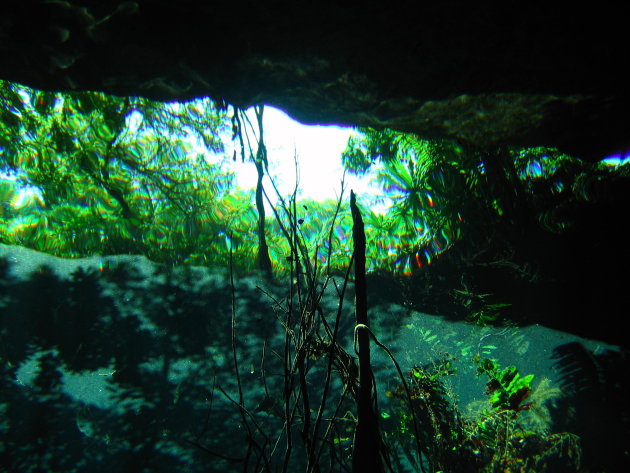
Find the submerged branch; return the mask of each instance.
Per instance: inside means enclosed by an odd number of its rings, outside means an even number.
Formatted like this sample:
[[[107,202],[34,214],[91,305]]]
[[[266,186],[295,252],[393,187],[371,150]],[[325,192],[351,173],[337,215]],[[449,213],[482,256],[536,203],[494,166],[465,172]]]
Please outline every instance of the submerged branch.
[[[353,473],[370,471],[377,472],[385,472],[381,456],[381,442],[376,412],[372,395],[374,383],[370,360],[369,333],[367,329],[367,299],[365,265],[366,240],[363,221],[356,200],[355,194],[351,190],[350,201],[353,224],[354,256],[355,272],[355,314],[356,318],[355,337],[355,345],[358,345],[359,371],[359,391],[357,401],[358,421],[356,429],[353,448],[352,469]]]

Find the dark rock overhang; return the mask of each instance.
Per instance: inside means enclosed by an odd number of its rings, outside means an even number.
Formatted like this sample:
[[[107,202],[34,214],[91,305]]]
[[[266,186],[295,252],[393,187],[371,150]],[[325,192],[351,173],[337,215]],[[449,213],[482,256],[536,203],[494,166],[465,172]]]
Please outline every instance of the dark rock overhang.
[[[244,107],[261,102],[282,108],[298,120],[309,123],[333,123],[395,128],[429,137],[448,137],[484,149],[501,145],[556,146],[573,155],[592,160],[630,148],[628,109],[630,102],[625,71],[630,60],[624,13],[620,9],[573,5],[568,9],[555,4],[496,2],[357,2],[362,6],[350,6],[350,2],[298,2],[281,0],[273,2],[216,2],[157,0],[119,1],[14,0],[5,2],[0,20],[0,78],[47,90],[95,90],[122,95],[137,95],[166,101],[208,96]]]

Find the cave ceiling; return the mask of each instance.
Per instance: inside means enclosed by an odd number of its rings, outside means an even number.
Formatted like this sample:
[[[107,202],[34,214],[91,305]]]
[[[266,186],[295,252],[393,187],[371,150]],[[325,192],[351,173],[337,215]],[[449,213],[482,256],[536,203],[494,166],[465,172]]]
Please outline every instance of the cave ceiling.
[[[65,91],[88,90],[169,101],[205,96],[242,107],[263,103],[278,107],[304,123],[361,125],[411,131],[428,138],[447,137],[475,147],[491,149],[501,145],[552,146],[589,161],[630,149],[627,74],[630,59],[625,15],[620,10],[592,4],[565,6],[548,1],[545,6],[536,2],[372,2],[309,1],[232,2],[152,0],[125,1],[5,0],[0,18],[0,78],[41,89]]]

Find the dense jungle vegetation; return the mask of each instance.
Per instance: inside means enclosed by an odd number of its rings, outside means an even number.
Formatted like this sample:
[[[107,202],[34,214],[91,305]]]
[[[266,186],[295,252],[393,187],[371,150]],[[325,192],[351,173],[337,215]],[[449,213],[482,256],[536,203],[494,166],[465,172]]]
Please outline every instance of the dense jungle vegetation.
[[[235,188],[232,175],[221,164],[222,160],[241,159],[255,162],[274,158],[261,155],[253,125],[238,111],[206,99],[182,104],[155,103],[141,98],[117,98],[98,93],[61,94],[34,90],[3,82],[1,86],[0,131],[2,222],[0,233],[3,243],[18,244],[67,258],[95,254],[137,253],[168,263],[225,264],[230,236],[243,270],[255,268],[257,215],[252,195]],[[569,206],[574,199],[587,198],[581,185],[587,171],[603,176],[614,172],[603,166],[592,166],[551,149],[503,149],[493,153],[481,153],[452,142],[423,140],[411,134],[361,129],[351,138],[342,159],[349,172],[362,173],[373,169],[384,194],[380,198],[390,203],[386,215],[364,208],[368,239],[373,241],[368,256],[371,271],[409,273],[428,264],[466,236],[480,252],[502,223],[521,224],[533,216],[549,232],[561,232],[571,225]],[[312,248],[319,243],[319,251],[327,251],[324,234],[336,203],[303,201],[301,232]],[[268,215],[267,236],[274,269],[281,271],[286,250],[280,238],[275,241],[277,218]],[[230,127],[235,141],[242,132],[240,154],[209,160],[203,153],[221,156]],[[348,234],[347,212],[342,209],[334,242],[343,241]]]
[[[4,82],[0,84],[0,242],[19,245],[63,257],[127,253],[142,254],[159,263],[226,266],[232,248],[235,268],[243,273],[261,269],[269,274],[286,272],[289,251],[283,219],[298,221],[305,256],[312,261],[319,260],[321,270],[342,272],[349,260],[350,213],[347,204],[294,199],[296,195],[278,195],[281,204],[269,214],[262,202],[275,191],[263,187],[262,178],[269,171],[262,124],[263,106],[256,110],[256,121],[239,109],[205,99],[184,103],[158,103],[140,98],[119,98],[97,93],[50,93]],[[423,309],[437,312],[447,307],[482,323],[500,319],[513,302],[511,294],[499,294],[507,279],[516,284],[555,279],[558,262],[556,240],[578,228],[583,205],[609,199],[601,188],[614,189],[629,173],[627,165],[615,168],[601,164],[590,164],[548,148],[476,150],[454,142],[421,139],[414,135],[387,130],[360,129],[352,136],[342,157],[345,168],[352,173],[372,172],[383,193],[368,200],[388,203],[386,213],[373,211],[369,205],[362,206],[367,236],[367,270],[373,274],[423,277],[423,287],[434,286],[429,303]],[[223,163],[239,159],[254,165],[260,178],[256,191],[236,189],[233,176]],[[437,270],[433,266],[436,259],[443,259]],[[226,144],[234,149],[230,156]]]
[[[412,308],[483,326],[515,321],[525,313],[550,314],[559,307],[544,296],[554,293],[567,314],[577,316],[563,290],[580,292],[579,273],[582,263],[574,256],[594,249],[602,253],[589,255],[594,274],[605,271],[611,260],[603,251],[615,206],[605,213],[601,208],[627,195],[628,165],[591,164],[549,148],[479,150],[453,141],[422,139],[416,135],[389,130],[357,129],[341,157],[347,173],[372,173],[382,193],[348,201],[345,188],[337,200],[320,202],[279,193],[269,170],[274,158],[265,147],[262,104],[250,112],[205,98],[185,103],[159,103],[136,97],[115,97],[97,93],[51,93],[0,81],[0,243],[21,246],[64,258],[137,253],[161,264],[165,274],[175,265],[229,268],[230,281],[210,295],[221,329],[199,330],[209,325],[207,305],[194,306],[190,321],[182,308],[192,303],[183,288],[163,287],[164,301],[143,288],[136,302],[161,330],[149,331],[89,295],[98,293],[97,273],[76,272],[72,277],[78,288],[70,293],[102,303],[104,308],[85,312],[86,302],[61,312],[93,339],[85,359],[77,356],[76,339],[46,326],[59,320],[45,312],[62,306],[60,290],[41,291],[53,301],[23,315],[20,297],[8,303],[5,376],[14,380],[17,366],[36,350],[25,332],[31,327],[49,351],[40,355],[33,396],[60,394],[60,360],[78,372],[113,362],[111,387],[120,388],[120,402],[139,396],[154,401],[151,414],[160,418],[176,404],[193,419],[206,407],[211,372],[203,335],[217,345],[212,364],[232,348],[231,363],[224,364],[237,399],[218,389],[235,407],[226,417],[246,431],[245,456],[230,438],[230,456],[208,448],[226,429],[207,420],[202,433],[177,444],[168,428],[135,442],[179,462],[203,452],[230,465],[243,462],[243,471],[272,471],[279,461],[288,472],[293,440],[299,430],[308,471],[318,471],[323,461],[344,466],[359,442],[350,438],[360,427],[361,409],[368,406],[384,428],[374,449],[364,445],[354,459],[375,455],[382,471],[403,471],[396,459],[403,456],[419,471],[580,471],[580,449],[577,435],[549,432],[551,417],[543,403],[561,392],[543,378],[535,388],[530,375],[477,354],[470,360],[478,375],[487,378],[485,407],[471,417],[459,411],[445,380],[454,373],[454,357],[419,361],[405,374],[394,361],[399,377],[386,393],[388,410],[377,412],[367,352],[355,346],[372,341],[394,358],[368,328],[366,300],[394,288],[393,298]],[[266,310],[252,295],[251,287],[238,289],[233,274],[259,274],[288,284],[288,297],[275,299],[269,291],[280,326],[270,358],[280,376],[272,378],[261,368],[264,388],[252,391],[263,396],[253,413],[246,412],[240,373],[255,373],[254,362],[238,365],[236,311],[238,296],[255,311]],[[355,301],[354,347],[365,377],[337,331],[353,261]],[[168,384],[168,362],[192,356],[198,357],[201,375],[184,381],[195,387],[195,398]],[[237,159],[255,168],[258,179],[254,190],[238,189],[228,164]],[[323,300],[329,274],[342,275],[333,311],[324,315]],[[158,359],[164,362],[157,380],[142,387],[145,365]],[[134,449],[99,434],[86,435],[127,456]],[[146,435],[135,423],[120,417],[120,438]],[[53,274],[44,270],[34,278],[34,288],[55,287]],[[256,319],[248,313],[254,334],[277,320],[265,314]],[[366,291],[365,272],[381,283],[380,291]],[[118,283],[124,270],[114,268],[101,276]],[[132,335],[145,337],[138,354],[129,347]],[[110,413],[103,410],[92,424],[109,425]],[[161,450],[162,434],[176,445],[171,453]],[[16,383],[9,383],[15,400],[25,396]],[[354,400],[360,414],[340,414],[351,407]],[[569,377],[577,372],[569,360],[564,367]],[[460,340],[462,356],[475,350]],[[577,304],[589,309],[586,290]],[[278,442],[271,449],[267,432],[273,432]],[[426,331],[420,334],[426,343],[437,336]],[[275,448],[282,438],[287,442],[286,453]],[[8,281],[8,263],[3,260],[0,269]],[[269,339],[263,339],[263,366]],[[14,409],[14,425],[23,410]],[[269,430],[258,426],[263,417]],[[72,424],[67,430],[79,436]]]

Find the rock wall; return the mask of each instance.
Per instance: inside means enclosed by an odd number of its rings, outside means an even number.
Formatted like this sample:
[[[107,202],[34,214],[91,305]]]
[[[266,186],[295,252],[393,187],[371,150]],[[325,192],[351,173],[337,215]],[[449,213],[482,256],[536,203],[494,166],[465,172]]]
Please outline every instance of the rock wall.
[[[310,123],[332,123],[391,127],[429,137],[449,137],[484,148],[505,144],[558,146],[573,155],[594,160],[629,148],[627,111],[630,101],[624,73],[629,64],[625,17],[620,7],[565,6],[493,2],[484,4],[453,2],[316,2],[210,2],[151,0],[100,2],[93,0],[72,1],[14,0],[5,3],[0,24],[0,78],[50,90],[95,90],[124,95],[140,95],[161,100],[182,100],[206,95],[244,107],[263,102],[282,108],[299,120]]]

